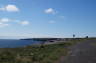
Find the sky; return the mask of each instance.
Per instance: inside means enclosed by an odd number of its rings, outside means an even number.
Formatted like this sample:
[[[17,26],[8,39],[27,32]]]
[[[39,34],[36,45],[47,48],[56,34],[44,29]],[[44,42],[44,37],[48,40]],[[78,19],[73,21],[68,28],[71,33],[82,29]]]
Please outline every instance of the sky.
[[[21,37],[25,38],[40,37],[72,37],[73,33],[74,35],[75,33],[76,37],[83,37],[87,36],[94,37],[96,36],[96,0],[0,0],[0,38],[21,38]]]

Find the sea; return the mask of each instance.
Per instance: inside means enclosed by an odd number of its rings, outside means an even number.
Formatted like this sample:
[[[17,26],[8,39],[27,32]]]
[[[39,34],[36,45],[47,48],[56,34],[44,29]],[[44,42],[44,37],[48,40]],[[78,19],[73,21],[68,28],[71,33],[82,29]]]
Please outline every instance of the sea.
[[[13,39],[0,39],[0,48],[11,48],[22,47],[32,45],[36,44],[40,44],[42,42],[40,41],[29,40],[25,40]]]

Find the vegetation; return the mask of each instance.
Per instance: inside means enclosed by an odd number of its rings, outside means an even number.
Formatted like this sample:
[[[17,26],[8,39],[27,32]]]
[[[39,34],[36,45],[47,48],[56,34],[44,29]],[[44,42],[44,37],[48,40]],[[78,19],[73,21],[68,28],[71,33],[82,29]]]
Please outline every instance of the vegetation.
[[[71,42],[64,43],[64,42],[57,44],[43,45],[43,47],[40,46],[42,45],[36,45],[28,46],[20,48],[0,48],[0,63],[54,63],[54,61],[55,61],[61,57],[62,56],[68,55],[67,54],[67,53],[69,49],[65,47],[73,45],[77,43],[79,41],[86,40],[84,39],[80,40],[82,39],[76,39],[74,40],[69,41]]]
[[[40,45],[26,46],[28,47],[18,48],[1,48],[0,51],[0,63],[54,63],[55,59],[56,60],[61,56],[67,55],[67,53],[68,49],[63,47],[67,46],[71,44],[65,43],[61,43],[59,44],[55,44],[47,45],[43,45],[43,48],[40,47]]]

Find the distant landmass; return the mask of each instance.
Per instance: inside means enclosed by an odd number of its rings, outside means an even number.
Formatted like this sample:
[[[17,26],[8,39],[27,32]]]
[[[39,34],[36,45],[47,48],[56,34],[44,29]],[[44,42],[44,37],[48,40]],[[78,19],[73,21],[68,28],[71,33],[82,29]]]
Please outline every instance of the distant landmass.
[[[40,41],[44,41],[55,40],[60,39],[58,38],[27,38],[25,39],[20,39],[23,40],[31,40]]]

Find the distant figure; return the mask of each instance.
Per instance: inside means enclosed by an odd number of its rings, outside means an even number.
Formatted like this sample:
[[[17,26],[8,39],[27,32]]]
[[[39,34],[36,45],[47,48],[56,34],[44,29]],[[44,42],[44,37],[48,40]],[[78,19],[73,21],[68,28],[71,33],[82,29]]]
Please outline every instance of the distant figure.
[[[75,34],[73,34],[73,38],[75,38]]]
[[[84,38],[88,38],[88,36],[87,36]]]

